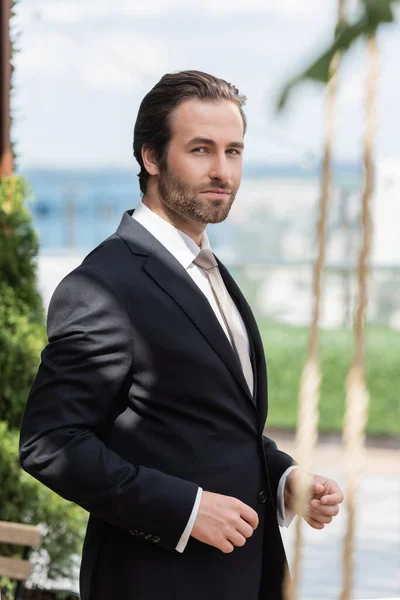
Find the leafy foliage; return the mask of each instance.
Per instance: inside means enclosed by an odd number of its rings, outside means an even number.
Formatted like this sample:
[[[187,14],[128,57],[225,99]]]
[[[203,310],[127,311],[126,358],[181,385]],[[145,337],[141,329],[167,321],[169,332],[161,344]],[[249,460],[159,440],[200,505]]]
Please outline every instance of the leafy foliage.
[[[350,24],[342,23],[337,29],[334,41],[330,47],[308,67],[289,81],[285,86],[279,97],[278,106],[278,110],[282,110],[285,106],[290,95],[294,88],[300,83],[307,80],[318,81],[324,83],[329,82],[329,73],[331,61],[336,53],[339,52],[343,54],[351,48],[359,39],[367,37],[376,32],[380,25],[387,23],[392,23],[394,20],[394,7],[400,0],[361,0],[362,8],[362,13],[358,20],[354,23]]]
[[[24,404],[38,364],[40,350],[45,342],[44,317],[41,299],[36,287],[36,265],[35,260],[38,249],[38,243],[36,235],[32,228],[30,216],[24,204],[25,184],[21,178],[13,177],[0,180],[0,295],[1,299],[0,310],[0,371],[1,375],[0,392],[0,420],[5,420],[13,427],[19,427]]]
[[[0,514],[2,520],[32,524],[41,524],[45,533],[38,551],[32,555],[35,577],[52,581],[61,576],[70,577],[74,566],[74,555],[79,553],[82,541],[86,516],[82,509],[64,500],[22,471],[18,458],[19,429],[26,399],[39,364],[40,352],[46,342],[43,308],[36,281],[36,258],[38,250],[38,240],[31,223],[31,217],[24,203],[27,187],[21,177],[0,178],[0,411]],[[21,556],[21,548],[2,545],[0,549],[0,556]],[[0,581],[0,587],[10,587],[3,577]]]
[[[20,469],[18,457],[19,428],[26,398],[37,369],[41,349],[46,341],[43,305],[37,289],[36,274],[36,259],[38,251],[38,238],[32,227],[31,218],[24,202],[28,193],[28,187],[22,178],[13,176],[0,179],[0,482],[0,510],[1,520],[41,525],[45,533],[38,551],[32,555],[34,574],[33,580],[39,576],[50,581],[62,576],[70,577],[74,570],[74,557],[80,550],[86,518],[85,511],[59,497]],[[0,545],[0,556],[21,556],[22,548]],[[12,590],[14,583],[1,576],[0,590]],[[15,56],[19,34],[14,32],[11,42],[11,54]],[[11,17],[15,15],[16,0],[12,0]],[[11,90],[12,88],[14,67],[11,61]],[[11,144],[15,161],[15,145]]]
[[[0,421],[0,480],[4,483],[0,487],[0,504],[2,520],[32,524],[40,523],[44,534],[34,570],[37,577],[43,576],[43,563],[44,561],[47,579],[53,580],[62,577],[70,577],[74,564],[73,555],[79,551],[86,518],[85,512],[77,506],[67,502],[27,474],[20,468],[18,458],[18,432],[8,427],[7,423]],[[0,546],[0,555],[20,555],[22,550],[6,546]]]
[[[299,383],[306,354],[309,332],[307,328],[264,322],[261,329],[268,366],[269,392],[269,402],[268,427],[274,427],[292,429],[296,427]],[[400,383],[399,357],[400,353],[400,333],[385,327],[370,326],[366,331],[366,377],[370,395],[369,416],[367,432],[374,435],[400,435],[400,399],[399,395]],[[345,380],[352,360],[353,346],[352,332],[345,328],[321,331],[321,368],[323,377],[321,386],[319,427],[321,431],[338,432],[342,430],[345,398]]]

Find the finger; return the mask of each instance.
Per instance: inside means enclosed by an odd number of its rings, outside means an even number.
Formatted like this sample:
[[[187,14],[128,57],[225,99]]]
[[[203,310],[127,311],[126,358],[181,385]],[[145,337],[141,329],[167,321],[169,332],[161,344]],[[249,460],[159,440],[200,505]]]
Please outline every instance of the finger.
[[[339,506],[337,505],[322,505],[319,500],[315,499],[313,499],[310,504],[311,508],[315,509],[316,510],[325,515],[332,516],[332,517],[336,516],[339,512]]]
[[[313,484],[311,487],[310,499],[314,497],[321,498],[324,492],[324,486],[321,484]]]
[[[254,529],[252,530],[256,529],[259,523],[259,518],[257,512],[254,510],[249,506],[244,503],[241,503],[240,510],[240,515],[244,521],[245,521]]]
[[[237,526],[237,531],[243,536],[247,539],[251,537],[253,535],[254,531],[253,527],[246,522],[242,519],[241,519],[239,524]]]
[[[244,546],[246,542],[246,538],[237,531],[233,531],[227,537],[228,541],[232,543],[235,547],[240,547]]]
[[[319,494],[320,493],[324,491],[324,486],[321,484],[316,484],[316,483],[312,485],[312,489],[313,493]]]
[[[216,546],[224,553],[228,553],[226,554],[233,552],[234,548],[234,546],[227,540],[225,540],[220,546]]]
[[[328,524],[333,521],[333,516],[325,515],[310,507],[308,507],[306,513],[307,517],[308,517],[320,523]]]
[[[340,490],[331,494],[329,494],[325,495],[320,498],[320,502],[325,505],[336,505],[342,503],[344,498],[343,499],[343,494]]]
[[[315,529],[319,529],[320,530],[324,529],[325,525],[324,523],[321,523],[315,520],[310,517],[308,517],[305,519],[308,524]]]

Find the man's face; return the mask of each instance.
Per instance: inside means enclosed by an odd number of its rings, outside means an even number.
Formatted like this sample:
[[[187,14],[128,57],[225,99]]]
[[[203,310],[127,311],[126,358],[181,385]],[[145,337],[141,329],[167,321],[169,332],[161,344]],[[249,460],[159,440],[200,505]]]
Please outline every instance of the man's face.
[[[181,103],[173,112],[170,118],[171,138],[166,156],[159,166],[158,189],[161,201],[171,210],[186,218],[205,224],[222,222],[228,215],[240,184],[242,169],[243,135],[243,122],[238,108],[232,101],[221,101],[215,102],[190,99]]]

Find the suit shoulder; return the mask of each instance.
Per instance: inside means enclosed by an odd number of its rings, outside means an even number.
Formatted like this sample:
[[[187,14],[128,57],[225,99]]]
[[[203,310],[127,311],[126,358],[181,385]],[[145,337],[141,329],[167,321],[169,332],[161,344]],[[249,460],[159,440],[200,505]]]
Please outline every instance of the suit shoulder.
[[[47,327],[49,340],[56,338],[63,332],[73,330],[85,331],[90,330],[102,331],[102,327],[106,327],[108,331],[112,330],[116,331],[122,329],[128,332],[130,328],[129,316],[120,292],[106,274],[89,263],[84,262],[64,277],[55,289],[50,301],[47,313]]]
[[[113,275],[120,265],[126,264],[127,252],[129,252],[124,244],[116,234],[114,234],[102,242],[95,248],[83,259],[82,263],[72,270],[60,281],[55,289],[50,302],[50,308],[54,304],[56,299],[65,301],[68,296],[70,300],[75,297],[76,301],[80,300],[90,292],[94,293],[101,288],[105,291],[107,289],[112,293],[115,287],[113,284]]]
[[[124,264],[119,262],[129,257],[130,253],[129,249],[121,238],[115,233],[102,242],[87,255],[82,262],[82,266],[90,267],[103,273],[107,277],[107,273],[111,275],[119,265]]]

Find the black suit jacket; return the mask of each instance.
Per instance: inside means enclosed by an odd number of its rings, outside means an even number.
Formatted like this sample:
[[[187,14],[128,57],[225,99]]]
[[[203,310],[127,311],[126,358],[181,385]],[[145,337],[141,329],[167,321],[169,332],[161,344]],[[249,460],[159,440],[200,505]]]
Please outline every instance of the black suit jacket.
[[[48,344],[43,351],[40,366],[29,396],[21,428],[20,459],[23,468],[57,493],[87,509],[90,515],[83,551],[81,571],[82,600],[130,599],[153,600],[160,594],[164,600],[222,600],[256,600],[260,597],[279,600],[285,558],[276,515],[276,495],[279,478],[293,460],[262,434],[267,414],[267,375],[262,343],[252,312],[232,277],[220,262],[220,270],[228,290],[237,305],[248,331],[255,382],[254,398],[250,395],[241,367],[208,301],[181,265],[128,211],[124,215],[117,232],[92,251],[85,260],[60,283],[52,298],[48,313]],[[190,517],[199,485],[205,490],[236,497],[256,509],[261,523],[247,543],[228,555],[191,537],[183,554],[174,550]]]

